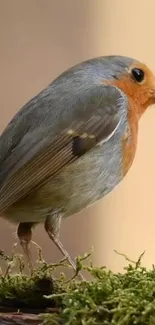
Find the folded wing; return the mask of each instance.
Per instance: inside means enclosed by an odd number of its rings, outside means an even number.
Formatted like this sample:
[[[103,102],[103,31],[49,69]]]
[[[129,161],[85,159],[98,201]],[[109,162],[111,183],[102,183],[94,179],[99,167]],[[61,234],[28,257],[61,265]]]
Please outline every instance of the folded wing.
[[[94,87],[83,96],[82,100],[73,98],[72,107],[68,108],[64,100],[63,114],[57,112],[57,114],[52,116],[53,125],[36,123],[34,128],[31,127],[31,123],[34,123],[34,118],[37,118],[37,104],[33,112],[34,115],[32,121],[29,121],[29,127],[25,130],[23,125],[19,123],[18,113],[11,123],[11,128],[15,130],[14,138],[19,139],[11,149],[7,147],[8,153],[5,157],[0,166],[1,170],[0,179],[0,214],[14,203],[26,196],[46,182],[57,174],[66,166],[72,163],[90,150],[100,142],[108,141],[115,133],[119,126],[123,115],[127,110],[127,100],[124,94],[118,89],[112,86],[107,86],[100,84]],[[2,134],[3,140],[8,146],[7,138],[9,137],[9,127],[8,130]],[[47,115],[56,112],[48,107]],[[20,137],[18,134],[18,129],[22,130],[22,126],[24,131]],[[43,113],[46,114],[46,106]]]

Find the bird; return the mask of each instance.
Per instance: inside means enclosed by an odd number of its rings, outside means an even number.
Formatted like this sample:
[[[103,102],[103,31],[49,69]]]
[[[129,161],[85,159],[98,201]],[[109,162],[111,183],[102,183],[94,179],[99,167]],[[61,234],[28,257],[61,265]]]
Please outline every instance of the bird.
[[[139,120],[148,107],[155,103],[155,76],[146,64],[136,59],[119,55],[109,55],[89,59],[70,67],[58,76],[45,88],[27,102],[15,115],[10,121],[0,136],[0,216],[13,223],[18,224],[17,231],[18,238],[29,263],[32,267],[30,247],[34,227],[41,222],[50,238],[70,264],[76,270],[75,263],[61,241],[59,233],[62,219],[72,216],[100,200],[113,190],[124,178],[131,167],[135,157],[138,139]]]

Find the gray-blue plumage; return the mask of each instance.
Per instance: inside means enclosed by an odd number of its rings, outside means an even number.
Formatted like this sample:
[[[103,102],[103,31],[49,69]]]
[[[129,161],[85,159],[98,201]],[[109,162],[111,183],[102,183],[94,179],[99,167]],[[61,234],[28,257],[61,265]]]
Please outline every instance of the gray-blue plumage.
[[[106,84],[107,80],[119,79],[121,75],[127,73],[126,69],[130,66],[134,59],[115,56],[110,57],[101,57],[83,62],[69,69],[52,82],[49,86],[28,102],[16,115],[9,124],[0,137],[0,212],[5,214],[12,221],[24,222],[29,221],[35,222],[43,221],[49,214],[53,215],[58,212],[63,216],[68,216],[95,202],[109,192],[119,183],[123,176],[122,171],[122,149],[120,139],[126,130],[130,138],[130,132],[127,120],[127,112],[128,104],[126,96],[120,89]],[[84,154],[79,155],[72,152],[73,139],[77,132],[81,136],[85,133],[96,136],[91,138],[84,140]],[[69,134],[73,130],[75,134]]]

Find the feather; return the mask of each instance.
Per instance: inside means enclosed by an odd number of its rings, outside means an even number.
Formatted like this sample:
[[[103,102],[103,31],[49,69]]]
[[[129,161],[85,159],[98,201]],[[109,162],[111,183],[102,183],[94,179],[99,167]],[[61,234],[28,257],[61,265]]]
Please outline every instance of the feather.
[[[64,88],[64,79],[59,82],[58,81],[35,97],[19,111],[3,133],[0,138],[0,212],[2,213],[13,204],[44,184],[50,179],[60,172],[67,166],[75,161],[99,144],[108,141],[114,135],[120,124],[123,117],[123,114],[127,112],[127,98],[118,88],[101,83],[88,85],[82,88],[76,89],[76,81],[72,87],[72,97],[68,87],[68,93]]]

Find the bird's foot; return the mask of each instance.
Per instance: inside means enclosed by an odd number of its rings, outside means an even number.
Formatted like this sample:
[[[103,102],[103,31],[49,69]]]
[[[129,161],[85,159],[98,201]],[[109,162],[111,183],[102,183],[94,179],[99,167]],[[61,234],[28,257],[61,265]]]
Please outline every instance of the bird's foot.
[[[75,272],[75,273],[74,277],[78,276],[80,280],[85,281],[85,279],[81,273],[79,272],[78,271],[75,263],[71,257],[70,256],[66,249],[64,247],[62,243],[61,242],[58,237],[54,236],[49,230],[48,233],[48,234],[51,239],[57,247],[62,254],[68,261],[69,263],[72,267]]]

